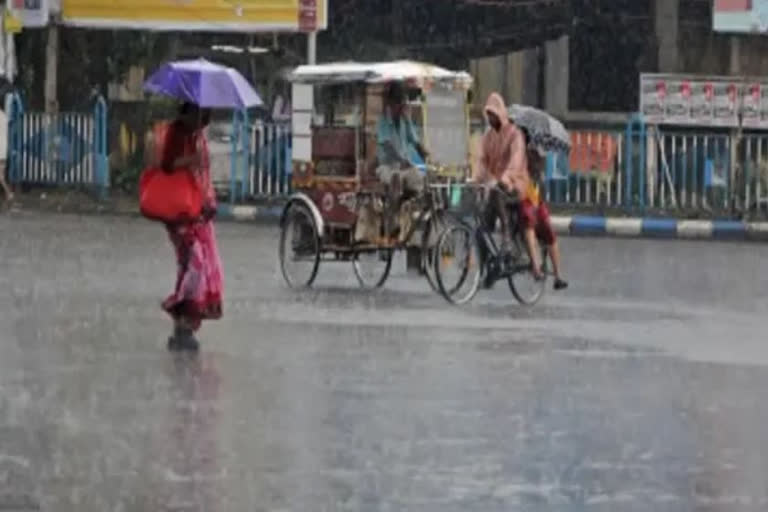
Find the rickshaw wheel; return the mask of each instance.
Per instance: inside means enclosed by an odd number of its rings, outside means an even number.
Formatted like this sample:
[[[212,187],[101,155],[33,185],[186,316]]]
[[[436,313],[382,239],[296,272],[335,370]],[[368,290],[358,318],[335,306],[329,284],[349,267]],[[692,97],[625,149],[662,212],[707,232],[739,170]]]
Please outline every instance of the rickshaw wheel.
[[[546,286],[546,278],[538,281],[534,278],[531,268],[530,261],[522,239],[518,237],[516,242],[518,254],[523,255],[520,259],[520,263],[515,265],[517,269],[509,275],[508,280],[509,287],[512,294],[519,303],[524,306],[534,306],[540,301],[544,294]],[[541,247],[541,251],[542,271],[547,275],[548,255],[546,248]]]
[[[362,288],[371,290],[380,288],[386,283],[391,271],[393,256],[393,249],[373,249],[375,250],[355,252],[352,259],[355,275],[359,283]]]
[[[295,203],[290,205],[282,221],[279,253],[281,270],[284,278],[289,287],[293,289],[310,288],[315,280],[318,272],[320,260],[320,240],[318,236],[316,223],[309,209],[305,206]],[[295,267],[301,266],[303,264],[303,272]]]

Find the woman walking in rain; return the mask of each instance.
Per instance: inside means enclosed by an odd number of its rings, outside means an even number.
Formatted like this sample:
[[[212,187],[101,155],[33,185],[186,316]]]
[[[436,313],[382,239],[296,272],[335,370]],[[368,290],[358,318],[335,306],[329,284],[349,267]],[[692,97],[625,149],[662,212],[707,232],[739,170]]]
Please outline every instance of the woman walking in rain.
[[[204,202],[202,217],[194,221],[166,225],[170,240],[175,250],[178,268],[175,288],[172,294],[163,302],[162,307],[174,320],[174,330],[168,341],[168,348],[173,351],[182,350],[198,351],[199,343],[195,336],[203,320],[218,319],[222,317],[222,301],[223,283],[220,259],[212,220],[216,213],[216,200],[210,174],[210,159],[204,130],[210,121],[210,111],[201,109],[193,103],[184,103],[180,108],[176,121],[156,127],[154,138],[157,144],[155,154],[161,169],[165,172],[193,172],[203,192]]]

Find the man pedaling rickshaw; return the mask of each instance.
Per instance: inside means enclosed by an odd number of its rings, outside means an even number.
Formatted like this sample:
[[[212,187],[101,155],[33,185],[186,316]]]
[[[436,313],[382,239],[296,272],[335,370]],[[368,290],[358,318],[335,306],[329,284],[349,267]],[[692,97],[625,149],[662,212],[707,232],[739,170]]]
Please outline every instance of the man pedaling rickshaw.
[[[544,279],[537,238],[548,247],[555,277],[554,290],[564,290],[569,284],[561,278],[560,251],[546,204],[541,200],[538,183],[545,161],[536,148],[530,147],[527,133],[510,120],[503,98],[495,92],[489,96],[484,111],[491,129],[484,135],[482,145],[481,173],[476,181],[487,184],[490,190],[488,203],[483,218],[489,231],[494,231],[497,218],[501,220],[502,230],[502,254],[509,254],[512,244],[509,214],[511,207],[517,207],[527,250],[531,259],[533,276],[538,279]],[[495,280],[494,276],[487,275],[484,285],[489,288]],[[486,251],[481,245],[481,250]]]
[[[384,99],[384,109],[378,124],[377,135],[377,162],[376,175],[381,182],[388,186],[391,203],[391,213],[398,213],[405,199],[422,193],[425,188],[425,175],[416,165],[427,161],[428,153],[418,138],[413,123],[405,111],[406,103],[406,90],[400,82],[391,82],[388,86]]]

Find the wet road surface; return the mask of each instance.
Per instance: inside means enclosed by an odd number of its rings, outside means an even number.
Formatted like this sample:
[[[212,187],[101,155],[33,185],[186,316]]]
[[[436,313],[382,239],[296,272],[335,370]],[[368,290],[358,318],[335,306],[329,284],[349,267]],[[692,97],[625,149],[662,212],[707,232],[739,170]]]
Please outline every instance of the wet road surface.
[[[764,398],[768,382],[768,247],[757,245],[578,239],[563,240],[572,290],[562,295],[549,294],[540,306],[528,311],[515,306],[504,288],[479,295],[470,307],[453,309],[398,264],[387,289],[375,294],[356,291],[350,265],[322,265],[316,291],[298,294],[287,290],[279,278],[276,257],[277,231],[273,226],[218,224],[227,290],[224,320],[203,327],[204,350],[198,357],[169,355],[164,347],[170,324],[158,308],[173,283],[174,262],[161,228],[139,219],[19,215],[0,217],[0,510],[93,511],[607,511],[768,511],[768,407]]]

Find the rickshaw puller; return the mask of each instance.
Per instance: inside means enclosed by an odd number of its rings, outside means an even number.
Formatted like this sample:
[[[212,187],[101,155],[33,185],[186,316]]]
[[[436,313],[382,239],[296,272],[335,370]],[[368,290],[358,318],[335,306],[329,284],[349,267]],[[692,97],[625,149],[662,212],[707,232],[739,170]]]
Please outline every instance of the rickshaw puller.
[[[425,190],[425,176],[414,164],[414,160],[417,155],[425,162],[429,154],[419,140],[412,122],[405,112],[406,95],[403,85],[398,82],[393,82],[389,85],[385,98],[384,111],[378,124],[377,139],[377,165],[376,174],[379,180],[389,187],[393,211],[398,212],[403,201],[410,194],[419,195]]]

